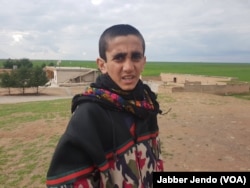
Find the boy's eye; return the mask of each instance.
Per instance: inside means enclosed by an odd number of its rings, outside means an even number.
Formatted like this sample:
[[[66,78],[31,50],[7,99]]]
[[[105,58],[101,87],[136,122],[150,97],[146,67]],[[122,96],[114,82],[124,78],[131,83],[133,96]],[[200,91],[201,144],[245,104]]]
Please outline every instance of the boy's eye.
[[[134,61],[140,61],[142,59],[143,55],[140,53],[136,53],[138,52],[134,53],[133,52],[131,59]]]
[[[116,54],[113,58],[114,61],[118,62],[122,62],[126,60],[127,56],[127,54],[125,53],[118,53],[120,54]],[[143,55],[139,52],[135,52],[131,54],[130,60],[134,62],[136,62],[140,61],[143,57]]]
[[[124,60],[126,56],[126,54],[119,54],[115,55],[113,59],[116,61],[120,62]]]

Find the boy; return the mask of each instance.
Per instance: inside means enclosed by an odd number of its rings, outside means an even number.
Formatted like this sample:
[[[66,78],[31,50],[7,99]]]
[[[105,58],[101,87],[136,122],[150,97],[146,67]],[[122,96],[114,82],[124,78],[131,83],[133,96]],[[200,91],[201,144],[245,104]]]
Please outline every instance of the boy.
[[[160,154],[160,145],[158,134],[157,114],[161,112],[155,95],[148,86],[142,83],[140,76],[146,62],[145,51],[145,41],[139,31],[131,25],[120,24],[112,26],[104,31],[101,36],[99,42],[99,58],[96,60],[98,67],[102,74],[97,78],[96,82],[91,84],[83,93],[75,96],[72,101],[72,117],[65,132],[62,136],[58,144],[52,159],[47,175],[47,187],[114,187],[118,188],[123,187],[153,187],[152,176],[153,171],[163,171],[163,163]]]

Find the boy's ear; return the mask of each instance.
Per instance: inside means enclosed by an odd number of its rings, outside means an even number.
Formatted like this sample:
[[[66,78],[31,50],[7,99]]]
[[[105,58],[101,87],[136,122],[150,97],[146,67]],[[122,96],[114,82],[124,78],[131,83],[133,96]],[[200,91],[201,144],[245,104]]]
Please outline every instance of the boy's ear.
[[[103,59],[99,57],[100,58],[97,58],[96,62],[99,70],[104,74],[107,73],[107,69],[105,60],[103,60]]]
[[[144,56],[144,60],[142,72],[144,70],[145,66],[147,59],[146,61],[146,56]]]

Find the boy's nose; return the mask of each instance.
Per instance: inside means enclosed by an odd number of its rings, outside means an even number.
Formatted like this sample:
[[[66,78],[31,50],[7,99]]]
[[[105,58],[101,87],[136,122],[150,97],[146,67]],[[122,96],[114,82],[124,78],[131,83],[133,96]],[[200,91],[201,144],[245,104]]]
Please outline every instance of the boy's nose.
[[[133,70],[133,63],[130,58],[127,58],[125,62],[124,61],[123,70],[125,71],[129,71]]]

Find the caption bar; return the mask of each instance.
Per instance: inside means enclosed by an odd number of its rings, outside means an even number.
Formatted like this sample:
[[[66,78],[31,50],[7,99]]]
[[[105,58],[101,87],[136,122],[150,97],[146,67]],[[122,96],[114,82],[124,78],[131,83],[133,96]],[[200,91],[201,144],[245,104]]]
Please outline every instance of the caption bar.
[[[211,187],[215,188],[218,187],[222,188],[227,187],[233,187],[242,188],[240,187],[249,188],[250,186],[250,172],[155,172],[153,175],[153,182],[154,188],[163,187],[187,187],[185,186],[189,185],[192,187]]]

